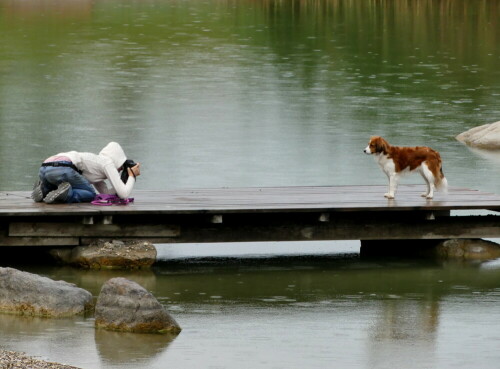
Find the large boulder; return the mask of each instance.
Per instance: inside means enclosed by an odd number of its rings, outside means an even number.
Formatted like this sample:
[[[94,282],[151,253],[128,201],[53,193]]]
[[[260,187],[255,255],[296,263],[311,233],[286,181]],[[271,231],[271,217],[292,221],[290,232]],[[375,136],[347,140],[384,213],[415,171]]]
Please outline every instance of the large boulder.
[[[103,286],[97,300],[95,311],[95,327],[110,330],[143,333],[179,333],[181,329],[177,322],[173,319],[155,297],[141,286],[135,282],[122,278],[113,278],[106,282]]]
[[[475,127],[456,136],[457,140],[475,148],[492,150],[496,150],[500,149],[500,120],[499,122],[483,125]]]
[[[51,317],[60,317],[81,314],[93,307],[93,298],[91,293],[72,284],[62,281],[57,281],[44,277],[10,268],[0,268],[0,312],[14,313],[24,315]]]
[[[500,245],[494,242],[478,239],[449,239],[439,243],[434,250],[437,256],[442,259],[463,260],[488,260],[495,259],[500,257]]]
[[[156,261],[157,253],[156,249],[153,244],[145,241],[140,241],[124,242],[116,240],[109,242],[99,240],[88,246],[79,246],[71,249],[65,248],[51,249],[50,254],[57,260],[63,263],[84,268],[97,269],[136,269],[149,268]]]

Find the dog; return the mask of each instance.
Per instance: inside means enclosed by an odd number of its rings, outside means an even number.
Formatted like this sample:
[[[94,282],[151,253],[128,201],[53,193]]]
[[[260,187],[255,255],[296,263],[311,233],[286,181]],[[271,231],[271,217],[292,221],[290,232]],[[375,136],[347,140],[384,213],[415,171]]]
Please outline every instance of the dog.
[[[442,190],[446,192],[448,185],[447,180],[443,174],[441,157],[438,152],[428,147],[406,147],[392,146],[383,138],[379,136],[372,136],[364,152],[369,155],[374,155],[375,160],[379,165],[384,173],[388,176],[389,182],[389,192],[383,195],[389,199],[394,199],[398,183],[402,175],[416,171],[422,175],[427,185],[427,192],[423,193],[422,197],[429,199],[433,198],[435,190]]]

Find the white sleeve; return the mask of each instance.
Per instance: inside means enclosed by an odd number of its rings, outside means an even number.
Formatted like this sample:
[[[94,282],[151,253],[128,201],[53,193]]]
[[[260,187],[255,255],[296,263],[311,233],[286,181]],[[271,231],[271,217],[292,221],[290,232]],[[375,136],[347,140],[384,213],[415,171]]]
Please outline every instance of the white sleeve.
[[[99,182],[93,183],[93,185],[96,189],[98,193],[103,194],[110,194],[114,192],[113,188],[109,189],[105,181],[103,181]]]
[[[121,198],[128,198],[132,190],[135,183],[135,177],[131,176],[130,175],[125,185],[121,180],[120,175],[117,169],[111,164],[105,166],[104,170],[108,179],[109,179],[113,188],[117,195]]]

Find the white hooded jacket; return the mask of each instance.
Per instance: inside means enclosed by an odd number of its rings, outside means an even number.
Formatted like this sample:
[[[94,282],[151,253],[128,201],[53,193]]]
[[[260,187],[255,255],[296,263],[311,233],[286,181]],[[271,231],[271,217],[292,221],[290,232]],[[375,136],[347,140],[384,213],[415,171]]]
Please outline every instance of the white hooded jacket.
[[[99,193],[116,194],[121,198],[125,198],[129,197],[135,183],[135,178],[132,176],[129,177],[126,184],[121,181],[118,169],[123,166],[126,156],[121,146],[115,142],[110,142],[102,149],[98,155],[92,153],[71,151],[57,154],[57,156],[67,156],[77,168],[82,171],[82,175],[94,186]],[[110,182],[112,187],[108,187],[105,181],[107,178]]]

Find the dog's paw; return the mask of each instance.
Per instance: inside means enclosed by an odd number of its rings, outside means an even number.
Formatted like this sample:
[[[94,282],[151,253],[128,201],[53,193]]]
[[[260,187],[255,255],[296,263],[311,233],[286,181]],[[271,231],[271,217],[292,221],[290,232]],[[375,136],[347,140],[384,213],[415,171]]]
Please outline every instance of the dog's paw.
[[[433,199],[433,195],[426,195],[425,198],[431,200],[429,199]]]
[[[388,199],[394,199],[395,195],[394,197],[394,194],[389,193],[385,193],[384,196],[385,197]]]
[[[428,195],[428,193],[422,193],[421,196],[422,197],[426,198]]]

